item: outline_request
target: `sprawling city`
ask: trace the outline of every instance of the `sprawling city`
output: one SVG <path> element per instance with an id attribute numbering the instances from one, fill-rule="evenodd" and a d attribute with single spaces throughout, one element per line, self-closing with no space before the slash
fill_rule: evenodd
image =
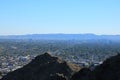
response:
<path id="1" fill-rule="evenodd" d="M 115 56 L 115 55 L 119 54 L 120 50 L 120 42 L 119 44 L 120 36 L 117 40 L 116 38 L 115 40 L 116 36 L 108 36 L 104 38 L 105 37 L 97 35 L 89 34 L 74 34 L 70 35 L 70 34 L 49 34 L 39 34 L 35 35 L 27 35 L 26 37 L 20 36 L 1 36 L 0 45 L 0 69 L 1 77 L 5 75 L 7 75 L 7 73 L 12 72 L 30 63 L 36 56 L 44 54 L 46 52 L 47 52 L 51 55 L 58 57 L 61 59 L 66 61 L 72 63 L 79 65 L 81 67 L 85 68 L 89 68 L 92 70 L 97 66 L 103 63 L 104 61 L 105 60 L 111 56 Z M 34 36 L 38 36 L 35 38 L 34 40 Z M 44 36 L 44 39 L 41 38 Z M 84 36 L 84 38 L 81 37 Z M 66 37 L 61 37 L 64 36 Z M 55 37 L 56 36 L 58 37 Z"/>

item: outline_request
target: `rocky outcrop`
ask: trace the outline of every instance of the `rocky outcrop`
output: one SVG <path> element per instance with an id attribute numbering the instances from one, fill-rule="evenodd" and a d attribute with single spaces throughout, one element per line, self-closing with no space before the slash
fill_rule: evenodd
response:
<path id="1" fill-rule="evenodd" d="M 86 68 L 81 69 L 80 71 L 76 73 L 72 76 L 71 80 L 120 80 L 120 54 L 112 57 L 111 57 L 103 62 L 104 63 L 98 66 L 92 71 Z"/>
<path id="2" fill-rule="evenodd" d="M 73 75 L 70 80 L 95 80 L 95 78 L 92 72 L 89 68 L 84 68 L 82 69 L 78 72 Z"/>
<path id="3" fill-rule="evenodd" d="M 79 66 L 74 64 L 70 64 L 56 57 L 54 57 L 47 53 L 44 54 L 39 56 L 38 56 L 34 59 L 27 65 L 22 68 L 9 73 L 0 80 L 69 80 L 72 75 L 76 72 L 80 70 L 80 67 Z"/>
<path id="4" fill-rule="evenodd" d="M 0 80 L 120 80 L 120 54 L 119 54 L 115 56 L 111 57 L 103 62 L 104 63 L 98 66 L 92 71 L 90 69 L 86 68 L 84 68 L 80 70 L 80 68 L 79 66 L 74 64 L 68 63 L 56 57 L 54 57 L 47 53 L 44 54 L 39 56 L 38 56 L 27 65 L 22 68 L 15 71 L 9 73 Z"/>
<path id="5" fill-rule="evenodd" d="M 95 75 L 96 79 L 97 80 L 120 80 L 120 54 L 117 55 L 112 57 L 103 62 L 104 63 L 96 67 L 94 71 L 93 71 Z"/>

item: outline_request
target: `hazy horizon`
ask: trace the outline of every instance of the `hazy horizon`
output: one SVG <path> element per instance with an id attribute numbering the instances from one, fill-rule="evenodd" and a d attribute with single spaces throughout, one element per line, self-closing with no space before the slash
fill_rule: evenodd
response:
<path id="1" fill-rule="evenodd" d="M 88 35 L 86 34 L 91 35 L 95 35 L 99 36 L 106 35 L 114 35 L 112 36 L 116 35 L 114 36 L 119 35 L 120 37 L 120 34 L 100 34 L 88 33 L 34 33 L 36 34 L 32 33 L 34 34 L 3 34 L 1 35 L 0 33 L 0 36 L 16 36 L 29 35 L 50 35 L 48 34 L 53 35 L 58 35 L 56 34 L 61 35 Z"/>
<path id="2" fill-rule="evenodd" d="M 119 6 L 120 1 L 118 0 L 99 0 L 101 1 L 95 0 L 86 0 L 82 1 L 78 0 L 41 0 L 32 1 L 34 0 L 19 0 L 21 1 L 15 0 L 1 0 L 0 3 L 0 11 L 1 9 L 0 16 L 0 35 L 16 35 L 35 34 L 59 34 L 57 33 L 64 34 L 85 34 L 90 33 L 100 35 L 119 35 L 120 33 L 120 4 Z"/>

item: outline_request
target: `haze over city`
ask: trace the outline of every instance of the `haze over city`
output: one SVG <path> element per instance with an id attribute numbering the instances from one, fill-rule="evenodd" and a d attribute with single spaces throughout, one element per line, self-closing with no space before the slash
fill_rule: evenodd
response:
<path id="1" fill-rule="evenodd" d="M 0 35 L 13 35 L 20 34 L 18 35 L 29 34 L 40 34 L 57 33 L 72 34 L 85 33 L 104 34 L 120 34 L 119 31 L 120 33 L 120 4 L 119 6 L 120 1 L 118 0 L 34 0 L 36 1 L 32 0 L 0 0 Z"/>

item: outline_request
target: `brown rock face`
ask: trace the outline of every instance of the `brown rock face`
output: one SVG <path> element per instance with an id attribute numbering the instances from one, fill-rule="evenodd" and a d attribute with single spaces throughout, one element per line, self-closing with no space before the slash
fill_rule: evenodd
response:
<path id="1" fill-rule="evenodd" d="M 71 64 L 69 66 L 67 62 L 63 61 L 56 57 L 54 57 L 47 53 L 44 54 L 39 56 L 38 56 L 27 65 L 22 68 L 9 73 L 0 80 L 66 80 L 70 79 L 70 78 L 73 74 L 74 73 L 79 70 L 80 70 L 80 67 L 79 67 L 75 65 L 70 66 Z"/>

